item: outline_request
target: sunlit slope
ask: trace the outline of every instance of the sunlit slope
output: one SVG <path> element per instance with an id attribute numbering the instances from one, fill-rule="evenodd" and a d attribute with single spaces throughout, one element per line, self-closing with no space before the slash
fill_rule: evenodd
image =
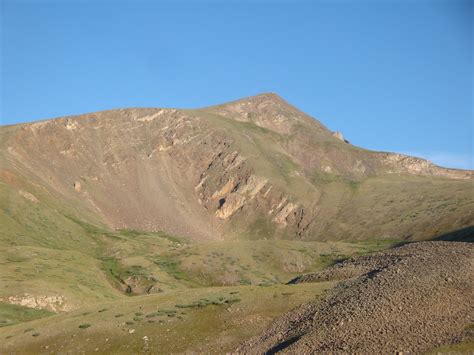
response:
<path id="1" fill-rule="evenodd" d="M 472 172 L 440 168 L 420 159 L 394 154 L 373 152 L 356 147 L 336 137 L 319 122 L 299 111 L 274 94 L 265 94 L 218 106 L 196 110 L 156 109 L 132 109 L 107 111 L 16 126 L 0 127 L 0 151 L 2 195 L 19 195 L 29 207 L 55 223 L 58 230 L 71 227 L 66 215 L 114 229 L 127 228 L 152 231 L 162 231 L 199 240 L 234 239 L 274 239 L 329 240 L 380 238 L 427 239 L 474 224 L 474 200 Z M 25 215 L 22 208 L 8 212 L 12 204 L 7 197 L 1 201 L 9 214 L 9 228 L 22 230 L 23 238 L 37 238 L 19 222 Z M 45 230 L 52 228 L 51 223 L 43 223 Z M 36 220 L 31 228 L 40 228 Z"/>
<path id="2" fill-rule="evenodd" d="M 195 242 L 158 232 L 142 232 L 130 230 L 113 231 L 100 228 L 70 217 L 66 217 L 71 228 L 63 233 L 52 232 L 45 237 L 45 244 L 33 238 L 22 238 L 22 230 L 18 232 L 18 245 L 4 236 L 0 248 L 0 265 L 2 265 L 0 303 L 18 305 L 57 312 L 69 311 L 100 302 L 119 300 L 135 295 L 166 293 L 182 290 L 213 286 L 254 285 L 267 286 L 284 283 L 302 272 L 315 271 L 345 257 L 387 247 L 396 241 L 380 243 L 375 241 L 370 243 L 274 241 L 241 241 Z"/>
<path id="3" fill-rule="evenodd" d="M 268 287 L 248 286 L 202 288 L 185 291 L 178 291 L 163 295 L 151 295 L 126 298 L 119 302 L 105 303 L 87 307 L 75 312 L 53 316 L 23 324 L 0 328 L 0 352 L 45 353 L 70 351 L 74 352 L 127 353 L 140 353 L 144 352 L 163 353 L 192 351 L 193 352 L 224 352 L 234 350 L 240 342 L 261 331 L 278 315 L 302 303 L 322 295 L 325 290 L 332 287 L 333 283 L 323 283 L 291 286 L 277 285 Z"/>

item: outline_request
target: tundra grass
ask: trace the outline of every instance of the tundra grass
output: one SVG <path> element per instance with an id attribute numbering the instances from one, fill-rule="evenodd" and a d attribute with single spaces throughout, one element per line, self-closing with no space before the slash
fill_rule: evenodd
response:
<path id="1" fill-rule="evenodd" d="M 126 353 L 137 353 L 145 351 L 165 353 L 175 352 L 224 352 L 233 350 L 243 340 L 262 331 L 277 316 L 304 302 L 317 299 L 328 289 L 332 287 L 333 283 L 314 283 L 289 286 L 285 285 L 274 285 L 269 287 L 247 286 L 202 288 L 177 291 L 168 294 L 131 297 L 117 301 L 83 308 L 79 311 L 61 314 L 43 319 L 0 329 L 0 352 L 28 352 L 43 353 L 71 351 L 77 352 Z M 34 330 L 25 333 L 26 328 Z M 40 334 L 32 337 L 32 332 Z M 104 308 L 108 309 L 104 312 L 99 311 Z M 124 314 L 120 318 L 115 315 Z"/>
<path id="2" fill-rule="evenodd" d="M 16 324 L 25 322 L 36 319 L 47 317 L 52 315 L 56 313 L 41 309 L 35 309 L 22 306 L 16 305 L 0 302 L 0 327 L 12 326 Z"/>

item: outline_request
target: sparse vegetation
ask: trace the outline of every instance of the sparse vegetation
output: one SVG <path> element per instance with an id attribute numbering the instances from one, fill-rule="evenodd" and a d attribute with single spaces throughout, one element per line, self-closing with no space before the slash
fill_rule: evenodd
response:
<path id="1" fill-rule="evenodd" d="M 201 308 L 212 305 L 216 305 L 216 306 L 220 305 L 236 303 L 241 301 L 241 299 L 236 297 L 231 297 L 227 298 L 222 296 L 218 296 L 220 297 L 206 298 L 200 299 L 187 304 L 177 304 L 176 307 L 179 308 L 192 308 L 196 307 Z"/>
<path id="2" fill-rule="evenodd" d="M 268 102 L 258 102 L 248 114 L 237 110 L 223 111 L 219 108 L 180 111 L 174 116 L 160 114 L 160 119 L 140 121 L 158 111 L 123 110 L 100 113 L 77 131 L 66 130 L 64 120 L 32 125 L 0 127 L 0 299 L 0 353 L 74 352 L 97 353 L 184 352 L 232 352 L 241 341 L 263 330 L 276 317 L 304 302 L 318 302 L 323 292 L 333 286 L 334 282 L 291 286 L 284 284 L 298 275 L 315 272 L 346 259 L 448 232 L 452 226 L 470 227 L 474 205 L 471 181 L 397 171 L 398 166 L 385 166 L 378 154 L 340 142 L 321 126 L 289 107 L 276 112 L 279 118 L 278 126 L 259 121 L 261 107 L 269 123 Z M 231 217 L 216 219 L 216 211 L 232 207 L 233 202 L 236 208 Z M 182 230 L 195 239 L 180 238 L 158 230 Z M 24 304 L 45 309 L 28 308 L 4 302 Z M 468 230 L 461 238 L 472 238 Z M 80 182 L 81 190 L 75 189 L 75 182 Z M 115 230 L 108 226 L 130 227 Z M 222 236 L 222 240 L 212 240 L 212 236 Z"/>
<path id="3" fill-rule="evenodd" d="M 0 302 L 0 327 L 5 327 L 28 321 L 41 318 L 47 317 L 52 315 L 55 313 L 45 310 L 23 307 L 23 306 L 8 304 Z"/>

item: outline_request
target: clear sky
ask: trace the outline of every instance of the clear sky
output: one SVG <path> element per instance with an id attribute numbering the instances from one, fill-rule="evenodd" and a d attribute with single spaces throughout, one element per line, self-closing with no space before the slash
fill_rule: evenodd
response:
<path id="1" fill-rule="evenodd" d="M 276 92 L 288 101 L 321 121 L 332 130 L 339 130 L 354 144 L 372 149 L 401 152 L 426 157 L 441 165 L 473 169 L 473 42 L 474 0 L 416 0 L 256 1 L 107 1 L 39 1 L 1 0 L 1 19 L 0 124 L 9 124 L 120 107 L 199 107 L 220 103 L 263 92 Z"/>

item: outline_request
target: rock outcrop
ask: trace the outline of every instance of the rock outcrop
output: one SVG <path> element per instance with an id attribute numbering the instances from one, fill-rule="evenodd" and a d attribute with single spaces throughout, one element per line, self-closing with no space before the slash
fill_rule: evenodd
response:
<path id="1" fill-rule="evenodd" d="M 337 131 L 333 133 L 333 136 L 338 139 L 342 141 L 342 142 L 349 143 L 349 141 L 345 139 L 342 133 L 338 131 Z"/>

